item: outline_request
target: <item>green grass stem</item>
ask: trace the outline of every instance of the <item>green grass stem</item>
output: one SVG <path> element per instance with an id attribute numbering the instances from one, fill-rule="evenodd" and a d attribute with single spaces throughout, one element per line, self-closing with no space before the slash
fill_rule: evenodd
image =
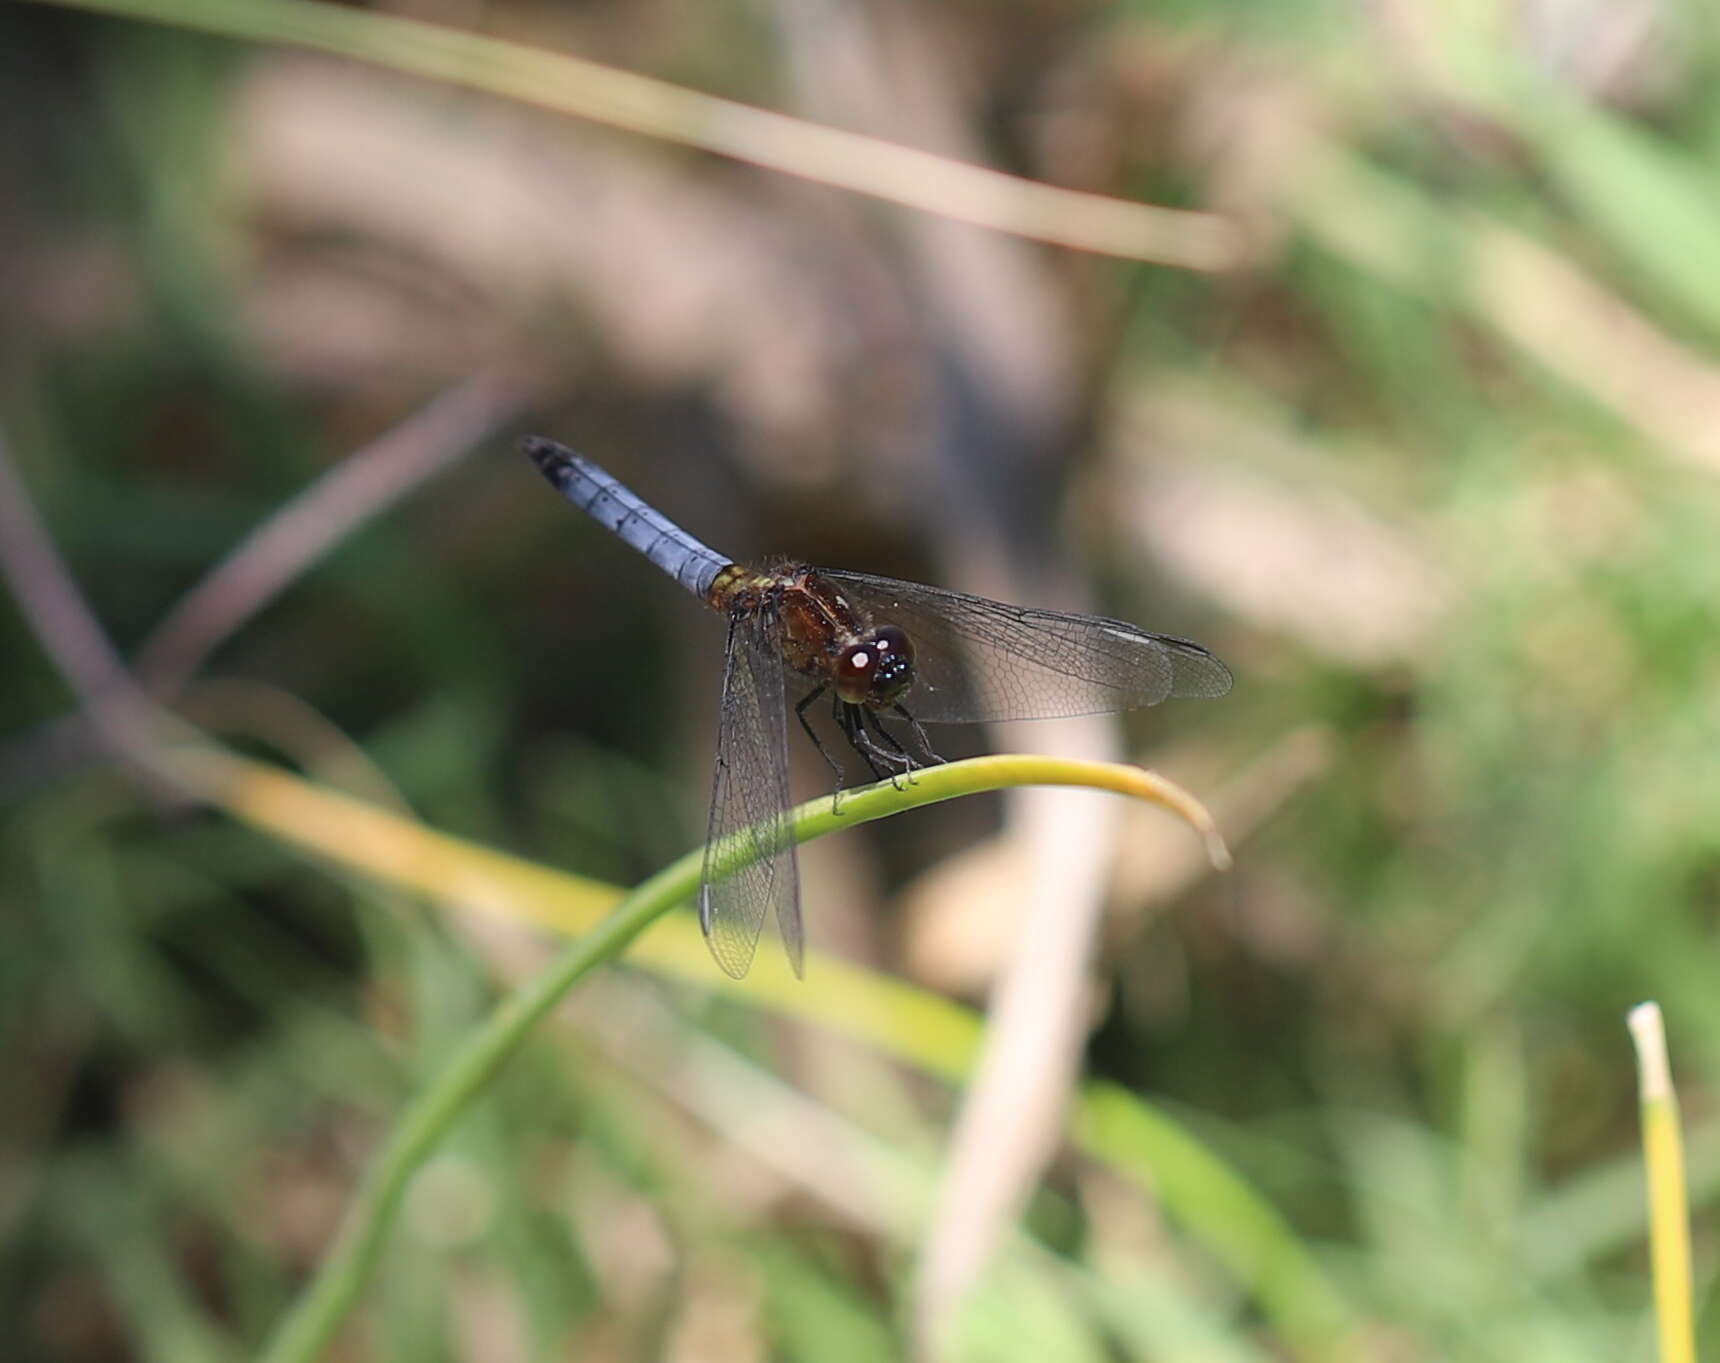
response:
<path id="1" fill-rule="evenodd" d="M 503 1000 L 402 1116 L 361 1186 L 333 1246 L 261 1355 L 265 1363 L 309 1363 L 319 1358 L 358 1301 L 375 1270 L 413 1174 L 504 1063 L 519 1050 L 532 1029 L 591 969 L 618 958 L 651 923 L 695 895 L 702 866 L 702 849 L 694 849 L 640 885 L 591 931 L 575 941 L 536 977 Z M 933 767 L 898 785 L 884 782 L 843 795 L 839 811 L 827 796 L 801 806 L 792 815 L 797 843 L 909 809 L 983 791 L 1028 784 L 1075 785 L 1136 795 L 1177 810 L 1201 832 L 1214 859 L 1223 865 L 1229 859 L 1209 817 L 1197 803 L 1151 772 L 1120 765 L 1031 756 L 999 756 Z M 216 786 L 243 778 L 249 765 L 202 753 L 185 763 L 187 770 Z"/>

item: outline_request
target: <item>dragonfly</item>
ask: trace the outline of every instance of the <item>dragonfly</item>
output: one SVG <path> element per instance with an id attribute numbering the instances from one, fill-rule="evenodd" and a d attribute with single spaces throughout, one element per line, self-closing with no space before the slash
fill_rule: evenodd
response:
<path id="1" fill-rule="evenodd" d="M 790 707 L 807 735 L 836 772 L 838 796 L 846 774 L 812 729 L 806 712 L 826 696 L 839 731 L 877 779 L 898 779 L 937 759 L 923 726 L 1063 717 L 1134 709 L 1175 697 L 1217 698 L 1232 689 L 1227 665 L 1199 644 L 1105 617 L 1020 607 L 923 584 L 779 559 L 747 567 L 715 551 L 660 513 L 585 456 L 549 438 L 529 435 L 520 448 L 560 493 L 728 620 L 712 793 L 698 901 L 700 927 L 719 967 L 738 980 L 752 965 L 763 922 L 773 912 L 794 974 L 803 975 L 804 940 L 788 781 L 787 720 Z"/>

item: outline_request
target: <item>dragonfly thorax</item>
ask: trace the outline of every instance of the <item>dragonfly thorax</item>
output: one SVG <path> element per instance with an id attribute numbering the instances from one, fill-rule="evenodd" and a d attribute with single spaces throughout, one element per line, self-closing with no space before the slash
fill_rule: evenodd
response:
<path id="1" fill-rule="evenodd" d="M 875 710 L 888 709 L 896 704 L 914 680 L 913 644 L 902 630 L 887 625 L 870 630 L 863 636 L 848 643 L 837 656 L 833 670 L 832 683 L 841 700 L 851 704 L 863 704 Z"/>
<path id="2" fill-rule="evenodd" d="M 893 709 L 915 681 L 914 648 L 907 634 L 895 625 L 874 623 L 869 613 L 817 569 L 782 559 L 756 569 L 730 564 L 718 574 L 708 594 L 708 603 L 736 620 L 763 622 L 785 666 L 830 688 L 843 703 L 879 711 Z"/>

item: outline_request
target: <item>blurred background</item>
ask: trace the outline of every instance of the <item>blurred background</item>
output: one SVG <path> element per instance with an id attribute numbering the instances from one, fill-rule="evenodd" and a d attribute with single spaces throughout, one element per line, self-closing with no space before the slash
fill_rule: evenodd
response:
<path id="1" fill-rule="evenodd" d="M 1647 997 L 1665 1007 L 1691 1135 L 1700 1307 L 1713 1280 L 1712 1197 L 1720 1177 L 1720 304 L 1720 23 L 1704 7 L 1650 0 L 1347 4 L 1034 0 L 959 5 L 408 0 L 346 8 L 115 0 L 132 18 L 26 3 L 0 12 L 0 435 L 8 544 L 0 702 L 0 1019 L 8 1061 L 0 1123 L 0 1327 L 21 1360 L 236 1359 L 257 1350 L 316 1261 L 388 1123 L 552 937 L 363 876 L 220 812 L 190 808 L 118 764 L 92 699 L 119 682 L 86 608 L 139 687 L 242 750 L 458 837 L 617 887 L 637 883 L 703 834 L 723 624 L 553 495 L 512 448 L 529 429 L 572 443 L 725 553 L 809 560 L 1122 617 L 1203 642 L 1233 665 L 1236 691 L 1069 734 L 947 732 L 946 755 L 1074 744 L 1159 768 L 1210 802 L 1237 855 L 1221 878 L 1169 816 L 1076 796 L 1107 829 L 1074 890 L 1094 949 L 1067 1017 L 1081 1044 L 1078 1093 L 1179 1133 L 1176 1161 L 1052 1139 L 989 1246 L 949 1357 L 1647 1359 L 1653 1350 L 1626 1009 Z M 414 1185 L 341 1358 L 902 1358 L 962 1093 L 905 1040 L 865 1046 L 802 1017 L 825 980 L 751 999 L 627 965 L 589 981 L 466 1118 Z M 906 982 L 900 1000 L 983 1002 L 1020 941 L 1018 806 L 992 796 L 916 812 L 806 848 L 803 890 L 812 943 Z M 1136 260 L 998 233 L 834 188 L 849 162 L 817 142 L 800 178 L 696 146 L 718 116 L 695 106 L 684 139 L 626 132 L 628 97 L 587 73 L 531 65 L 531 50 L 566 54 L 1085 193 L 1183 211 Z M 408 74 L 423 37 L 398 18 L 509 40 L 513 57 L 459 44 L 447 75 Z M 1045 221 L 1053 238 L 1104 218 L 1097 200 L 1065 199 Z M 800 744 L 795 788 L 810 799 L 829 775 Z M 535 107 L 579 96 L 598 122 Z M 55 554 L 84 600 L 55 590 Z"/>

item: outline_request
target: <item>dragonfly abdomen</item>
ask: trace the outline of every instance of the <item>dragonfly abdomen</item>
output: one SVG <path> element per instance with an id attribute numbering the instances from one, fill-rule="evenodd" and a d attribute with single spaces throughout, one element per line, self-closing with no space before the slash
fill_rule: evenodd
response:
<path id="1" fill-rule="evenodd" d="M 706 598 L 716 577 L 730 561 L 669 520 L 597 465 L 565 446 L 542 437 L 530 436 L 520 446 L 561 495 L 592 517 L 701 599 Z"/>

